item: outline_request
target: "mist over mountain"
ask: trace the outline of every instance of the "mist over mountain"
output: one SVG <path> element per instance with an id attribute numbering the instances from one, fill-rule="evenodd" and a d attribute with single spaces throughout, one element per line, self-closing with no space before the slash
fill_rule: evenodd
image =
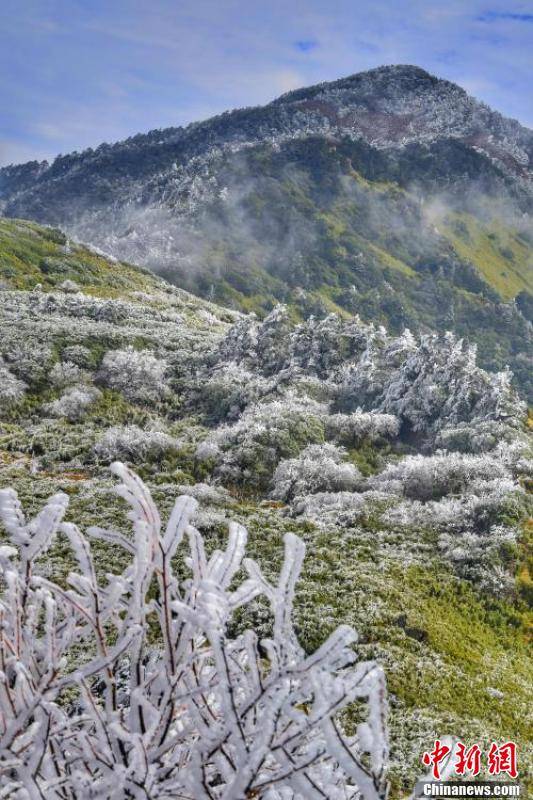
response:
<path id="1" fill-rule="evenodd" d="M 200 123 L 137 135 L 123 142 L 58 157 L 52 164 L 34 162 L 0 170 L 0 210 L 7 217 L 25 217 L 56 226 L 119 257 L 151 268 L 174 283 L 225 305 L 266 314 L 277 301 L 287 302 L 302 316 L 323 316 L 328 312 L 359 313 L 364 320 L 385 324 L 397 334 L 406 326 L 415 331 L 450 329 L 478 344 L 480 364 L 493 371 L 509 364 L 524 395 L 533 396 L 531 360 L 533 201 L 533 132 L 471 98 L 462 88 L 411 66 L 393 66 L 291 92 L 263 107 L 232 111 Z"/>

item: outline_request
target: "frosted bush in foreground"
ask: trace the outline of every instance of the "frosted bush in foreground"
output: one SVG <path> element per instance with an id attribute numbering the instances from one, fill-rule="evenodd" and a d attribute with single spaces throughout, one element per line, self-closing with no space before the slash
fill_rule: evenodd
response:
<path id="1" fill-rule="evenodd" d="M 122 550 L 130 562 L 122 574 L 97 575 L 88 538 L 73 524 L 62 522 L 68 500 L 64 494 L 55 495 L 37 517 L 27 523 L 14 491 L 0 492 L 0 514 L 11 543 L 0 547 L 0 664 L 0 764 L 3 796 L 22 800 L 45 797 L 49 800 L 79 800 L 87 798 L 186 798 L 197 800 L 314 800 L 378 799 L 386 795 L 384 772 L 387 763 L 386 700 L 383 672 L 374 662 L 356 663 L 353 630 L 340 626 L 316 652 L 307 656 L 299 644 L 292 623 L 292 603 L 304 555 L 304 543 L 291 533 L 285 537 L 285 559 L 277 585 L 267 582 L 256 562 L 244 558 L 247 530 L 230 522 L 227 549 L 207 557 L 201 535 L 189 524 L 197 503 L 187 496 L 178 497 L 165 530 L 149 492 L 139 478 L 119 463 L 112 468 L 122 481 L 116 492 L 129 504 L 134 536 L 93 528 L 87 534 Z M 252 630 L 230 639 L 226 632 L 233 611 L 261 594 L 269 601 L 274 621 L 272 639 L 259 642 Z M 68 540 L 79 568 L 67 577 L 68 589 L 38 575 L 38 562 L 58 531 Z M 353 739 L 345 737 L 335 715 L 355 699 L 366 701 L 367 715 Z M 175 573 L 172 562 L 187 539 L 190 577 L 184 580 Z M 243 566 L 248 574 L 239 585 L 234 579 Z"/>
<path id="2" fill-rule="evenodd" d="M 308 444 L 322 442 L 324 437 L 323 417 L 326 411 L 325 406 L 307 398 L 300 398 L 291 392 L 282 398 L 249 406 L 235 424 L 220 426 L 209 439 L 200 445 L 196 454 L 199 459 L 215 458 L 217 476 L 226 481 L 266 487 L 270 482 L 277 466 L 282 459 L 294 457 Z"/>

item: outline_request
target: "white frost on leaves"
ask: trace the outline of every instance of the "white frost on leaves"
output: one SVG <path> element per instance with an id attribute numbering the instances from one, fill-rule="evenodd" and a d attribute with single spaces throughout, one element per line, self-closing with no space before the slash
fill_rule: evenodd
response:
<path id="1" fill-rule="evenodd" d="M 55 364 L 51 370 L 49 379 L 52 385 L 57 388 L 65 388 L 82 382 L 84 376 L 83 372 L 77 364 L 67 361 L 60 361 Z"/>
<path id="2" fill-rule="evenodd" d="M 110 462 L 120 458 L 132 462 L 139 462 L 157 460 L 178 447 L 178 442 L 166 433 L 155 430 L 145 430 L 135 425 L 128 425 L 124 426 L 116 426 L 108 428 L 95 444 L 94 453 L 99 459 L 105 462 Z"/>
<path id="3" fill-rule="evenodd" d="M 274 474 L 273 481 L 272 497 L 286 502 L 292 500 L 295 496 L 305 494 L 314 494 L 318 492 L 337 492 L 354 491 L 361 477 L 359 470 L 352 464 L 344 461 L 345 453 L 343 449 L 331 444 L 308 445 L 297 458 L 281 460 Z"/>
<path id="4" fill-rule="evenodd" d="M 0 756 L 3 772 L 3 795 L 23 800 L 88 800 L 105 798 L 188 798 L 196 800 L 242 800 L 245 796 L 276 800 L 376 800 L 386 796 L 387 736 L 387 702 L 383 671 L 373 662 L 358 662 L 353 646 L 356 636 L 349 626 L 340 626 L 312 655 L 304 653 L 292 624 L 292 605 L 305 551 L 304 543 L 292 533 L 285 536 L 285 559 L 277 583 L 268 582 L 257 563 L 244 557 L 247 533 L 240 524 L 230 523 L 226 549 L 206 554 L 203 538 L 190 523 L 197 502 L 188 496 L 178 497 L 165 527 L 143 481 L 118 462 L 111 469 L 122 480 L 116 492 L 129 504 L 132 535 L 92 527 L 86 534 L 123 551 L 127 564 L 123 572 L 101 576 L 94 564 L 90 541 L 74 524 L 63 521 L 68 499 L 62 493 L 52 498 L 36 518 L 28 522 L 13 490 L 0 491 L 0 515 L 11 543 L 0 548 Z M 233 612 L 260 594 L 267 599 L 273 616 L 273 637 L 260 643 L 251 629 L 231 639 L 228 628 Z M 61 586 L 39 575 L 37 561 L 59 531 L 68 541 L 78 566 Z M 337 714 L 354 700 L 366 702 L 367 714 L 352 738 L 343 734 Z M 174 568 L 185 547 L 190 577 Z"/>
<path id="5" fill-rule="evenodd" d="M 24 397 L 27 387 L 25 383 L 13 375 L 0 357 L 0 403 L 6 407 L 18 401 Z"/>
<path id="6" fill-rule="evenodd" d="M 80 421 L 85 415 L 87 411 L 101 396 L 101 392 L 94 387 L 81 385 L 67 388 L 65 392 L 56 400 L 44 405 L 43 410 L 48 414 L 54 417 L 65 418 L 72 422 Z"/>

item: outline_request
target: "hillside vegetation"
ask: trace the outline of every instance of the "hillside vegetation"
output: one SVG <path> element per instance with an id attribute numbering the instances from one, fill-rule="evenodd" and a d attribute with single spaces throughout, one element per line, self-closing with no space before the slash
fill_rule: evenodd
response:
<path id="1" fill-rule="evenodd" d="M 523 774 L 531 762 L 529 723 L 533 671 L 528 644 L 531 596 L 531 442 L 525 405 L 516 394 L 506 371 L 491 375 L 478 366 L 475 347 L 450 334 L 397 333 L 344 312 L 299 319 L 293 308 L 277 306 L 262 320 L 220 308 L 133 267 L 111 260 L 67 239 L 58 231 L 19 221 L 0 222 L 0 332 L 0 485 L 15 487 L 26 511 L 35 513 L 59 489 L 70 497 L 66 520 L 129 532 L 127 516 L 112 498 L 108 465 L 119 458 L 139 472 L 165 516 L 180 492 L 201 501 L 193 522 L 204 536 L 208 552 L 226 545 L 228 516 L 249 530 L 248 550 L 273 580 L 283 559 L 283 534 L 296 532 L 308 547 L 296 600 L 296 631 L 307 653 L 313 651 L 338 624 L 347 623 L 359 630 L 358 654 L 384 666 L 390 693 L 393 797 L 412 790 L 422 753 L 437 735 L 453 734 L 466 741 L 517 740 Z M 234 619 L 233 634 L 252 624 L 261 635 L 269 635 L 271 622 L 267 607 L 257 598 Z M 45 572 L 61 583 L 72 568 L 70 549 L 59 535 L 46 555 Z M 123 567 L 117 548 L 98 541 L 94 546 L 98 575 Z M 398 248 L 389 271 L 408 283 L 411 269 Z M 358 716 L 355 707 L 343 719 L 349 729 Z"/>
<path id="2" fill-rule="evenodd" d="M 112 256 L 106 255 L 96 248 L 81 245 L 72 241 L 60 230 L 43 226 L 24 220 L 0 219 L 0 286 L 4 289 L 33 290 L 37 288 L 47 292 L 57 288 L 70 293 L 80 289 L 86 294 L 98 297 L 127 297 L 130 293 L 162 289 L 162 283 L 149 271 L 123 263 L 118 264 Z"/>

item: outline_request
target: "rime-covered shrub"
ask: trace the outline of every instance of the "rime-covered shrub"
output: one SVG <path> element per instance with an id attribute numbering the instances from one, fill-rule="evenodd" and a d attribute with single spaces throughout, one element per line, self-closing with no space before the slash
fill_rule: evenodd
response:
<path id="1" fill-rule="evenodd" d="M 288 369 L 318 376 L 323 379 L 335 373 L 342 364 L 360 354 L 365 348 L 368 336 L 372 334 L 373 326 L 366 325 L 357 317 L 347 322 L 333 313 L 322 319 L 312 317 L 296 325 L 292 322 L 290 310 L 285 306 L 279 304 L 261 323 L 252 316 L 238 321 L 230 330 L 219 346 L 218 356 L 221 361 L 237 361 L 270 376 Z"/>
<path id="2" fill-rule="evenodd" d="M 12 373 L 31 387 L 41 384 L 47 380 L 55 359 L 51 348 L 31 336 L 23 340 L 18 339 L 9 344 L 3 352 L 6 365 Z"/>
<path id="3" fill-rule="evenodd" d="M 229 330 L 219 343 L 215 355 L 215 360 L 220 363 L 231 362 L 236 362 L 248 367 L 256 365 L 257 361 L 257 335 L 259 324 L 254 313 L 239 319 Z"/>
<path id="4" fill-rule="evenodd" d="M 288 346 L 293 326 L 288 308 L 283 305 L 277 305 L 270 313 L 261 324 L 257 326 L 255 337 L 255 348 L 257 363 L 262 372 L 268 375 L 274 374 L 287 366 Z"/>
<path id="5" fill-rule="evenodd" d="M 287 459 L 280 462 L 274 474 L 271 495 L 275 499 L 290 502 L 296 495 L 313 494 L 319 492 L 347 492 L 354 491 L 361 477 L 359 471 L 353 464 L 344 462 L 345 451 L 331 444 L 322 445 L 309 445 L 295 459 Z"/>
<path id="6" fill-rule="evenodd" d="M 504 422 L 487 420 L 473 423 L 462 423 L 461 425 L 440 430 L 435 441 L 435 447 L 458 452 L 478 454 L 492 451 L 501 444 L 506 442 L 510 444 L 517 436 L 515 429 Z"/>
<path id="7" fill-rule="evenodd" d="M 478 588 L 496 595 L 504 595 L 513 588 L 516 565 L 515 546 L 517 531 L 509 526 L 515 520 L 526 518 L 532 509 L 526 493 L 511 478 L 483 481 L 474 490 L 471 486 L 461 495 L 423 502 L 416 500 L 403 500 L 384 511 L 383 523 L 400 531 L 405 527 L 432 531 L 439 534 L 438 545 L 442 555 L 450 564 L 458 575 L 475 583 Z"/>
<path id="8" fill-rule="evenodd" d="M 431 528 L 438 531 L 459 532 L 470 530 L 485 532 L 503 515 L 519 517 L 524 510 L 523 501 L 525 494 L 519 485 L 510 477 L 503 480 L 488 481 L 478 485 L 475 491 L 471 488 L 462 495 L 445 496 L 438 500 L 404 500 L 393 507 L 388 514 L 388 522 L 394 526 L 405 525 Z"/>
<path id="9" fill-rule="evenodd" d="M 144 430 L 135 425 L 115 426 L 108 429 L 97 442 L 94 447 L 94 453 L 101 461 L 110 462 L 118 458 L 134 463 L 150 462 L 159 461 L 169 454 L 178 449 L 178 442 L 167 434 L 163 432 L 151 430 Z"/>
<path id="10" fill-rule="evenodd" d="M 326 526 L 347 528 L 352 527 L 370 514 L 384 511 L 390 502 L 390 496 L 380 491 L 367 491 L 363 493 L 341 491 L 343 492 L 320 492 L 296 497 L 291 505 L 294 514 L 303 516 L 310 520 L 320 527 Z"/>
<path id="11" fill-rule="evenodd" d="M 348 412 L 358 409 L 397 416 L 405 434 L 413 433 L 431 442 L 441 430 L 485 422 L 503 422 L 507 428 L 519 428 L 526 409 L 511 387 L 511 375 L 507 371 L 492 376 L 476 365 L 476 349 L 449 333 L 442 335 L 425 335 L 417 339 L 408 329 L 399 337 L 391 337 L 384 328 L 363 323 L 358 317 L 345 322 L 334 314 L 319 320 L 311 318 L 297 325 L 293 324 L 286 308 L 277 306 L 263 322 L 248 318 L 240 321 L 232 328 L 219 347 L 217 355 L 219 362 L 235 361 L 249 369 L 271 376 L 286 373 L 294 379 L 299 373 L 338 383 L 338 410 Z M 475 446 L 483 446 L 480 438 Z"/>
<path id="12" fill-rule="evenodd" d="M 64 348 L 62 352 L 62 357 L 64 361 L 70 362 L 81 368 L 89 368 L 93 366 L 93 356 L 89 348 L 82 345 L 71 345 Z"/>
<path id="13" fill-rule="evenodd" d="M 334 313 L 320 319 L 312 317 L 294 327 L 289 310 L 286 306 L 277 306 L 257 328 L 256 340 L 257 367 L 267 374 L 273 374 L 277 371 L 291 367 L 322 378 L 332 375 L 339 366 L 360 350 L 361 331 L 357 319 L 347 323 Z"/>
<path id="14" fill-rule="evenodd" d="M 15 377 L 0 357 L 0 412 L 23 398 L 27 388 L 26 384 L 21 380 Z"/>
<path id="15" fill-rule="evenodd" d="M 459 575 L 473 582 L 481 589 L 500 597 L 508 595 L 515 589 L 514 564 L 516 533 L 513 529 L 501 525 L 491 527 L 487 534 L 481 535 L 473 531 L 464 531 L 461 535 L 443 534 L 439 540 L 439 546 L 445 559 L 449 561 Z"/>
<path id="16" fill-rule="evenodd" d="M 70 361 L 61 361 L 54 364 L 54 365 L 50 373 L 50 381 L 52 385 L 60 389 L 80 383 L 83 377 L 83 373 L 79 366 Z"/>
<path id="17" fill-rule="evenodd" d="M 340 367 L 345 363 L 359 357 L 366 344 L 368 335 L 372 328 L 364 324 L 357 316 L 347 321 L 342 320 L 338 315 L 332 313 L 323 318 L 319 319 L 312 317 L 296 326 L 290 341 L 290 361 L 306 372 L 319 376 L 323 379 L 336 375 Z"/>
<path id="18" fill-rule="evenodd" d="M 77 293 L 81 291 L 80 285 L 71 279 L 67 279 L 61 283 L 58 287 L 61 291 L 68 293 Z"/>
<path id="19" fill-rule="evenodd" d="M 292 620 L 294 595 L 305 552 L 304 543 L 292 533 L 285 536 L 285 560 L 277 581 L 267 581 L 257 562 L 244 558 L 247 534 L 242 526 L 231 522 L 226 548 L 207 556 L 202 535 L 190 524 L 197 505 L 189 496 L 178 497 L 165 528 L 145 484 L 122 465 L 112 467 L 122 481 L 117 493 L 128 502 L 133 535 L 93 528 L 86 533 L 122 552 L 125 571 L 98 575 L 89 538 L 75 524 L 62 522 L 69 498 L 56 494 L 36 518 L 26 521 L 15 491 L 0 491 L 0 516 L 10 539 L 0 549 L 0 661 L 2 665 L 0 730 L 3 796 L 20 800 L 33 796 L 56 800 L 127 798 L 233 800 L 255 797 L 267 800 L 381 800 L 387 796 L 387 702 L 383 671 L 373 662 L 359 662 L 354 647 L 356 633 L 346 625 L 336 629 L 315 653 L 307 654 L 300 645 Z M 272 610 L 272 636 L 260 642 L 253 629 L 229 637 L 233 613 L 262 594 Z M 67 579 L 68 588 L 40 575 L 38 562 L 59 531 L 71 547 L 76 566 Z M 337 715 L 353 700 L 359 703 L 361 720 L 352 736 L 345 735 Z M 248 576 L 236 584 L 242 566 Z M 177 555 L 183 563 L 182 570 L 175 570 Z"/>
<path id="20" fill-rule="evenodd" d="M 340 383 L 339 400 L 342 408 L 349 411 L 362 407 L 367 409 L 380 410 L 380 400 L 392 381 L 397 377 L 406 361 L 417 348 L 416 340 L 407 329 L 399 338 L 391 339 L 383 327 L 376 329 L 369 325 L 363 335 L 362 350 L 356 359 L 347 363 L 340 374 Z"/>
<path id="21" fill-rule="evenodd" d="M 165 397 L 168 392 L 166 377 L 168 366 L 166 361 L 158 358 L 149 350 L 139 351 L 130 346 L 124 349 L 108 351 L 104 357 L 98 375 L 98 379 L 104 386 L 121 392 L 125 398 L 133 402 L 150 403 L 159 401 Z"/>
<path id="22" fill-rule="evenodd" d="M 72 422 L 80 421 L 85 415 L 88 409 L 101 397 L 101 393 L 97 388 L 88 386 L 81 385 L 68 388 L 58 399 L 49 403 L 44 406 L 43 410 L 48 414 L 55 417 L 63 417 Z"/>
<path id="23" fill-rule="evenodd" d="M 448 495 L 458 495 L 468 490 L 473 493 L 481 493 L 486 485 L 509 478 L 509 473 L 505 465 L 499 460 L 486 454 L 482 455 L 445 454 L 408 456 L 398 463 L 387 466 L 385 470 L 371 480 L 374 486 L 383 490 L 404 495 L 409 498 L 422 501 L 436 500 Z"/>
<path id="24" fill-rule="evenodd" d="M 176 486 L 176 490 L 185 492 L 201 504 L 215 506 L 226 506 L 230 505 L 232 499 L 230 494 L 223 486 L 216 486 L 201 482 L 196 484 L 188 485 Z"/>
<path id="25" fill-rule="evenodd" d="M 265 379 L 258 376 L 234 362 L 222 365 L 222 366 L 202 377 L 197 390 L 194 394 L 193 402 L 196 408 L 200 407 L 211 423 L 219 422 L 226 419 L 235 419 L 250 403 L 255 402 L 269 391 L 270 385 Z"/>
<path id="26" fill-rule="evenodd" d="M 352 414 L 333 414 L 328 416 L 326 420 L 326 438 L 334 440 L 347 447 L 354 447 L 365 441 L 372 443 L 382 439 L 389 440 L 397 437 L 399 430 L 399 421 L 394 415 L 371 412 L 364 412 L 359 409 Z"/>
<path id="27" fill-rule="evenodd" d="M 289 394 L 281 399 L 256 404 L 249 407 L 235 424 L 223 426 L 199 447 L 196 454 L 199 459 L 213 459 L 216 463 L 216 474 L 226 481 L 266 488 L 277 466 L 282 459 L 295 457 L 307 444 L 323 442 L 324 435 L 323 417 L 325 410 L 323 406 L 315 402 Z"/>

